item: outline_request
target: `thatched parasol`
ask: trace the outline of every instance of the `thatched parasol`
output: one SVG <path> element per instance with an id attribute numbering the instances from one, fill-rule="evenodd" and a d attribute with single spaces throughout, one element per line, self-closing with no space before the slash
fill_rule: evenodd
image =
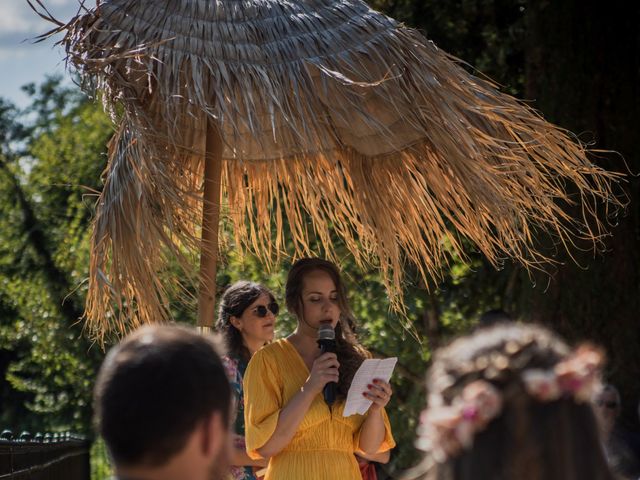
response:
<path id="1" fill-rule="evenodd" d="M 404 263 L 412 262 L 425 279 L 437 277 L 450 255 L 463 255 L 462 238 L 468 239 L 495 265 L 508 256 L 532 267 L 548 260 L 534 245 L 534 235 L 545 230 L 568 248 L 577 237 L 597 241 L 604 231 L 596 209 L 617 202 L 610 191 L 615 176 L 592 164 L 583 146 L 567 132 L 550 124 L 528 106 L 499 91 L 494 84 L 469 74 L 458 62 L 419 34 L 357 0 L 211 0 L 108 0 L 60 25 L 51 33 L 63 32 L 68 59 L 90 91 L 97 91 L 119 127 L 109 146 L 109 162 L 94 224 L 87 313 L 90 331 L 97 336 L 170 317 L 167 288 L 158 274 L 176 259 L 188 278 L 193 278 L 189 254 L 200 250 L 198 219 L 203 214 L 199 326 L 212 325 L 219 207 L 230 223 L 235 248 L 247 249 L 269 263 L 278 259 L 290 241 L 293 255 L 308 254 L 314 238 L 332 255 L 331 229 L 337 232 L 359 263 L 378 265 L 393 299 L 400 301 Z M 582 206 L 582 218 L 571 218 L 563 207 L 570 203 Z M 291 238 L 284 238 L 284 222 L 290 225 Z"/>

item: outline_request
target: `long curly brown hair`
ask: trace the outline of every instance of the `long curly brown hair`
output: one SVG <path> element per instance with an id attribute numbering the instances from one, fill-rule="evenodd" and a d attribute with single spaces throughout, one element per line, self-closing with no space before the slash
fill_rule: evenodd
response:
<path id="1" fill-rule="evenodd" d="M 355 318 L 349 305 L 345 287 L 338 269 L 332 262 L 319 258 L 304 258 L 294 263 L 289 272 L 285 289 L 285 300 L 288 311 L 298 319 L 302 318 L 302 297 L 303 281 L 306 276 L 313 272 L 320 271 L 326 272 L 334 282 L 338 296 L 337 300 L 341 313 L 339 321 L 335 328 L 336 338 L 336 352 L 340 366 L 340 373 L 337 390 L 338 395 L 345 398 L 354 376 L 364 359 L 372 357 L 370 353 L 358 342 L 356 335 L 356 323 Z"/>

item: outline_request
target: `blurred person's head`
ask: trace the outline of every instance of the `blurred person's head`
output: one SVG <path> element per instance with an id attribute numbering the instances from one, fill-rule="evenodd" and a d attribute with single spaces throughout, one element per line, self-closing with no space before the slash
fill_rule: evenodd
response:
<path id="1" fill-rule="evenodd" d="M 572 350 L 556 335 L 538 326 L 511 323 L 480 329 L 471 335 L 459 339 L 435 353 L 427 382 L 429 396 L 428 407 L 422 414 L 418 447 L 428 452 L 421 469 L 429 479 L 448 480 L 486 479 L 513 480 L 581 480 L 612 479 L 601 446 L 598 427 L 589 401 L 598 384 L 602 355 L 598 349 L 586 346 Z"/>
<path id="2" fill-rule="evenodd" d="M 231 391 L 220 358 L 222 351 L 215 338 L 209 335 L 200 335 L 191 329 L 175 326 L 146 326 L 132 333 L 109 352 L 100 370 L 94 392 L 95 411 L 99 433 L 104 439 L 115 466 L 117 477 L 144 480 L 171 480 L 176 479 L 211 480 L 225 478 L 228 470 L 229 426 L 231 411 Z"/>
<path id="3" fill-rule="evenodd" d="M 594 396 L 594 407 L 604 435 L 606 438 L 611 434 L 614 428 L 621 411 L 621 398 L 618 390 L 614 385 L 608 384 L 604 384 Z"/>
<path id="4" fill-rule="evenodd" d="M 279 312 L 279 307 L 272 292 L 267 288 L 260 284 L 248 281 L 238 281 L 233 284 L 225 291 L 220 300 L 217 324 L 217 330 L 223 335 L 229 354 L 249 360 L 255 351 L 274 339 L 276 317 Z"/>

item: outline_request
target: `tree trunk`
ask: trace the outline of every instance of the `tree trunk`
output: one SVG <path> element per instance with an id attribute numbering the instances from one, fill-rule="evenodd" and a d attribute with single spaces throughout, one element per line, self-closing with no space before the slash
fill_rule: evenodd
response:
<path id="1" fill-rule="evenodd" d="M 200 281 L 198 303 L 198 327 L 204 330 L 212 329 L 215 318 L 215 303 L 219 221 L 221 197 L 222 146 L 222 139 L 217 128 L 210 121 L 207 128 L 204 179 L 202 234 L 200 270 Z"/>

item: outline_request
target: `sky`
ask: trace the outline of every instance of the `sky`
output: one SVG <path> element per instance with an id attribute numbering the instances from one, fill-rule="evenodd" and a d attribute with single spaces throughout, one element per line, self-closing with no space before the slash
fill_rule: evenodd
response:
<path id="1" fill-rule="evenodd" d="M 0 97 L 7 99 L 20 107 L 25 107 L 28 103 L 28 97 L 20 90 L 21 86 L 33 82 L 37 84 L 44 80 L 47 74 L 59 74 L 70 78 L 65 69 L 63 48 L 54 46 L 55 41 L 60 40 L 61 36 L 36 44 L 32 41 L 34 37 L 51 29 L 53 25 L 42 19 L 32 11 L 26 0 L 0 0 Z M 42 0 L 54 17 L 66 23 L 74 16 L 78 9 L 79 0 Z M 92 2 L 87 0 L 87 6 L 91 6 Z"/>

